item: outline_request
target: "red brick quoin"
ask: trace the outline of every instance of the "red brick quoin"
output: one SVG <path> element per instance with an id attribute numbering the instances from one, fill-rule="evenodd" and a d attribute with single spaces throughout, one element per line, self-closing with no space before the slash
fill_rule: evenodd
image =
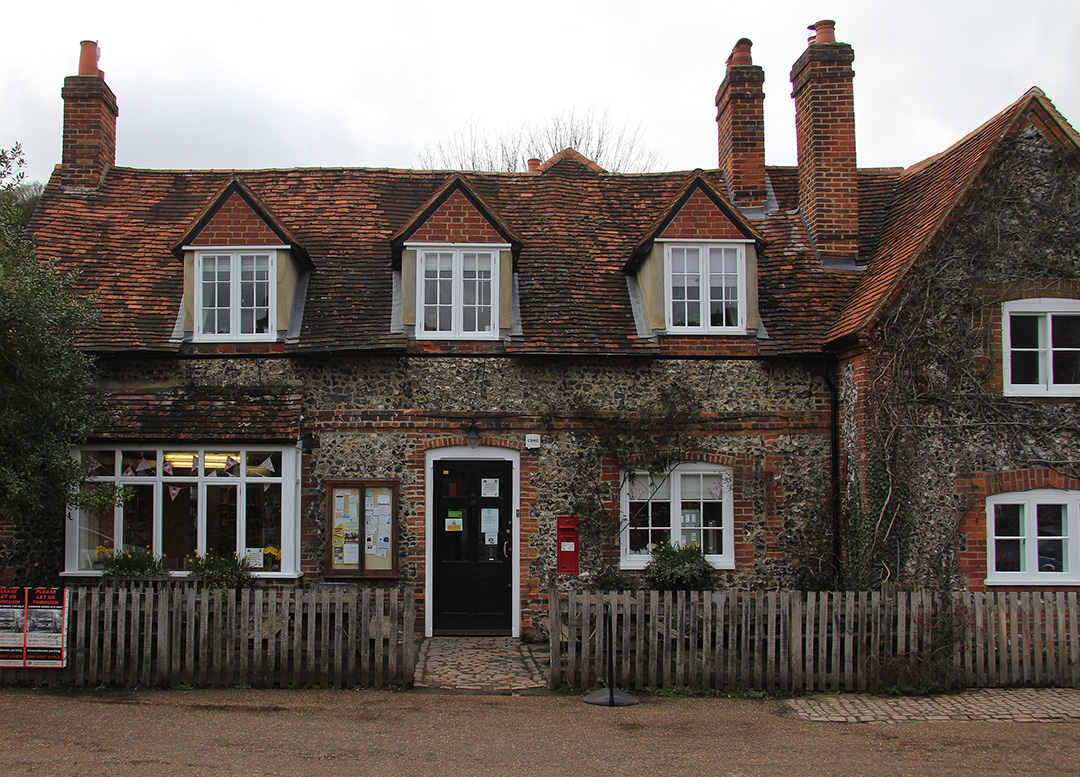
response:
<path id="1" fill-rule="evenodd" d="M 1051 469 L 1040 468 L 996 473 L 981 473 L 959 478 L 956 485 L 956 492 L 967 499 L 969 506 L 960 523 L 960 531 L 964 539 L 959 561 L 960 572 L 966 579 L 968 591 L 986 591 L 987 557 L 987 528 L 986 499 L 996 494 L 1044 489 L 1057 489 L 1080 490 L 1080 479 Z M 992 590 L 1009 590 L 1015 587 L 994 585 Z M 1041 590 L 1054 590 L 1041 583 L 1037 588 Z M 1030 590 L 1032 586 L 1021 586 L 1015 590 Z M 1062 590 L 1076 590 L 1072 586 Z"/>

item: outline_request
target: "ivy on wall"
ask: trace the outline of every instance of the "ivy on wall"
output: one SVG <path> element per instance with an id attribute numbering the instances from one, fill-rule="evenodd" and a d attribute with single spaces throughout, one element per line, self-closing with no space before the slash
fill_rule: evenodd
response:
<path id="1" fill-rule="evenodd" d="M 871 336 L 866 382 L 865 464 L 861 482 L 853 484 L 845 501 L 842 582 L 846 587 L 865 588 L 883 584 L 947 589 L 959 585 L 958 553 L 963 547 L 962 521 L 970 504 L 953 488 L 958 474 L 1044 467 L 1075 474 L 1080 470 L 1080 414 L 1075 401 L 1045 401 L 1002 395 L 1000 338 L 1002 302 L 1022 296 L 1080 296 L 1080 180 L 1073 160 L 1064 157 L 1031 129 L 1002 146 L 942 240 L 913 269 L 903 293 Z"/>
<path id="2" fill-rule="evenodd" d="M 585 427 L 583 451 L 571 476 L 575 483 L 573 509 L 578 517 L 581 537 L 595 547 L 607 549 L 607 556 L 601 560 L 604 565 L 612 565 L 618 562 L 618 537 L 623 527 L 620 513 L 619 494 L 626 480 L 636 472 L 644 472 L 654 476 L 666 476 L 680 462 L 696 459 L 703 447 L 702 436 L 693 432 L 700 428 L 704 407 L 705 393 L 687 384 L 672 381 L 638 404 L 625 403 L 615 408 L 603 408 L 582 397 L 576 398 L 574 411 Z M 613 464 L 619 474 L 617 481 L 603 476 L 604 461 Z"/>

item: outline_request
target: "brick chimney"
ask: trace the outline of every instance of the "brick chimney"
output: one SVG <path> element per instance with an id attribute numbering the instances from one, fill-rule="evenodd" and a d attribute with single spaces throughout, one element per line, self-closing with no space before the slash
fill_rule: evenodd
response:
<path id="1" fill-rule="evenodd" d="M 816 250 L 824 258 L 856 258 L 858 249 L 858 191 L 853 94 L 853 50 L 850 45 L 835 42 L 834 21 L 822 20 L 808 28 L 814 32 L 806 49 L 793 66 L 791 73 L 796 112 L 800 209 Z"/>
<path id="2" fill-rule="evenodd" d="M 739 207 L 759 207 L 765 204 L 766 194 L 764 143 L 763 90 L 764 74 L 761 67 L 753 65 L 750 51 L 753 42 L 743 37 L 736 44 L 727 61 L 727 71 L 715 98 L 717 110 L 719 166 L 725 173 L 733 202 Z"/>
<path id="3" fill-rule="evenodd" d="M 67 187 L 98 187 L 107 168 L 115 164 L 116 120 L 118 114 L 116 97 L 104 80 L 104 74 L 97 66 L 99 51 L 96 41 L 82 41 L 81 47 L 79 75 L 66 77 L 62 93 L 64 104 L 64 114 L 61 181 Z"/>

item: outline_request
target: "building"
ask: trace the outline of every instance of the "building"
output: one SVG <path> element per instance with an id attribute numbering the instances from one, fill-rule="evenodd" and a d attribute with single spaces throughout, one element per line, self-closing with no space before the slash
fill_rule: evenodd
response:
<path id="1" fill-rule="evenodd" d="M 762 588 L 879 584 L 967 587 L 1080 585 L 1080 417 L 1080 187 L 1077 134 L 1036 88 L 948 150 L 908 169 L 857 168 L 851 46 L 835 41 L 833 22 L 821 21 L 790 73 L 797 113 L 798 167 L 765 166 L 762 73 L 745 38 L 735 45 L 716 97 L 719 159 L 716 169 L 629 175 L 608 173 L 570 149 L 519 173 L 346 169 L 162 171 L 115 166 L 117 101 L 97 67 L 97 44 L 84 42 L 79 74 L 65 79 L 63 154 L 32 223 L 40 253 L 80 272 L 79 288 L 98 295 L 102 319 L 80 342 L 100 360 L 99 389 L 126 415 L 78 450 L 90 480 L 128 486 L 129 502 L 110 514 L 70 516 L 63 538 L 64 579 L 94 580 L 102 549 L 143 545 L 181 572 L 193 553 L 246 553 L 266 584 L 299 585 L 326 580 L 373 586 L 417 585 L 425 633 L 520 633 L 542 627 L 548 589 L 611 567 L 632 574 L 644 568 L 655 542 L 700 543 L 725 587 Z"/>

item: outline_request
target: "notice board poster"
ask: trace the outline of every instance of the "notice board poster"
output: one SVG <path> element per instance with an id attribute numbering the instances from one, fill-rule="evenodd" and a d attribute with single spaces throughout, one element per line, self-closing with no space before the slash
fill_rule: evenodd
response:
<path id="1" fill-rule="evenodd" d="M 397 557 L 398 529 L 396 520 L 397 510 L 397 481 L 328 481 L 327 486 L 327 522 L 326 565 L 327 577 L 378 577 L 391 578 L 397 576 Z"/>
<path id="2" fill-rule="evenodd" d="M 60 668 L 65 666 L 68 616 L 67 590 L 56 588 L 34 588 L 30 589 L 3 587 L 0 591 L 0 667 L 19 667 Z"/>

